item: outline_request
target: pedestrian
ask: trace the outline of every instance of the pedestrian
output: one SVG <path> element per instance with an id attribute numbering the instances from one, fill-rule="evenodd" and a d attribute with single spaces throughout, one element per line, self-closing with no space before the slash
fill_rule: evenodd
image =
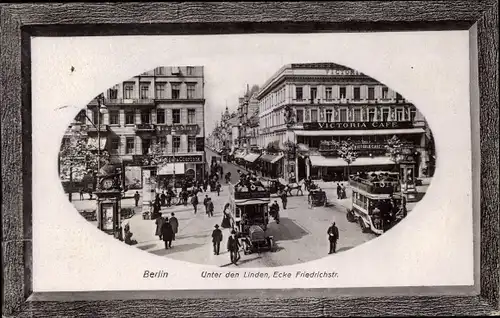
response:
<path id="1" fill-rule="evenodd" d="M 214 250 L 214 255 L 219 255 L 220 249 L 220 244 L 223 239 L 223 235 L 221 229 L 220 231 L 219 226 L 217 223 L 215 226 L 215 230 L 213 230 L 212 237 L 213 246 Z"/>
<path id="2" fill-rule="evenodd" d="M 337 198 L 340 199 L 341 199 L 341 195 L 342 189 L 339 183 L 337 183 Z"/>
<path id="3" fill-rule="evenodd" d="M 220 196 L 221 186 L 221 185 L 218 181 L 216 187 L 217 195 Z"/>
<path id="4" fill-rule="evenodd" d="M 162 195 L 161 193 L 160 198 L 161 206 L 165 206 L 166 204 L 166 196 L 164 191 L 162 191 Z"/>
<path id="5" fill-rule="evenodd" d="M 287 203 L 287 194 L 286 190 L 283 190 L 281 194 L 281 197 L 283 209 L 286 209 Z"/>
<path id="6" fill-rule="evenodd" d="M 176 236 L 176 235 L 178 232 L 179 223 L 177 217 L 176 219 L 175 214 L 173 211 L 169 220 L 170 226 L 171 224 L 173 234 L 172 238 L 175 242 Z"/>
<path id="7" fill-rule="evenodd" d="M 335 224 L 335 222 L 333 222 L 331 226 L 328 229 L 327 233 L 329 237 L 329 254 L 336 253 L 336 248 L 337 242 L 339 238 L 339 234 L 338 229 Z"/>
<path id="8" fill-rule="evenodd" d="M 227 245 L 227 249 L 230 253 L 230 262 L 236 265 L 237 262 L 240 258 L 239 250 L 240 246 L 240 244 L 237 238 L 236 237 L 236 231 L 232 229 L 231 234 L 231 235 L 228 239 Z"/>
<path id="9" fill-rule="evenodd" d="M 159 238 L 161 241 L 162 239 L 162 227 L 165 222 L 165 218 L 162 216 L 161 216 L 157 218 L 155 222 L 156 224 L 156 230 L 155 235 L 160 237 Z"/>
<path id="10" fill-rule="evenodd" d="M 157 204 L 156 200 L 153 204 L 153 213 L 151 217 L 153 219 L 159 218 L 157 217 L 161 216 L 161 214 L 160 212 L 161 208 L 159 202 Z"/>
<path id="11" fill-rule="evenodd" d="M 208 203 L 210 199 L 208 196 L 209 195 L 206 195 L 203 202 L 205 209 L 206 214 L 209 215 L 208 207 Z"/>
<path id="12" fill-rule="evenodd" d="M 211 199 L 209 197 L 208 206 L 209 217 L 213 217 L 214 205 Z"/>
<path id="13" fill-rule="evenodd" d="M 138 207 L 138 203 L 140 198 L 140 195 L 138 191 L 136 191 L 134 195 L 135 205 L 135 207 Z"/>
<path id="14" fill-rule="evenodd" d="M 346 188 L 343 184 L 341 190 L 341 197 L 342 199 L 346 199 L 347 198 L 346 193 Z"/>
<path id="15" fill-rule="evenodd" d="M 155 197 L 154 204 L 160 206 L 161 202 L 160 201 L 160 194 L 158 193 L 156 193 Z"/>
<path id="16" fill-rule="evenodd" d="M 130 230 L 130 228 L 129 224 L 126 224 L 124 228 L 125 238 L 124 237 L 124 242 L 128 245 L 136 245 L 138 242 L 136 240 L 132 239 L 133 234 Z"/>
<path id="17" fill-rule="evenodd" d="M 204 192 L 207 192 L 208 186 L 208 177 L 204 180 L 203 187 Z"/>
<path id="18" fill-rule="evenodd" d="M 83 193 L 84 193 L 83 189 L 80 189 L 79 192 L 80 196 L 80 200 L 84 200 L 84 198 Z"/>
<path id="19" fill-rule="evenodd" d="M 194 214 L 198 213 L 197 212 L 197 208 L 198 202 L 199 204 L 198 198 L 196 194 L 194 194 L 191 199 L 191 203 L 193 206 L 194 210 Z"/>
<path id="20" fill-rule="evenodd" d="M 165 249 L 168 249 L 172 247 L 173 233 L 172 227 L 170 223 L 169 222 L 168 218 L 165 218 L 165 221 L 161 229 L 163 240 L 165 243 Z"/>

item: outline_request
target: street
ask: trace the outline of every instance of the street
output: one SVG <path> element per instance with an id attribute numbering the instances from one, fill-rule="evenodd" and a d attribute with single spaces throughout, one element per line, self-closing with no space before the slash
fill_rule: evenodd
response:
<path id="1" fill-rule="evenodd" d="M 268 234 L 273 236 L 277 247 L 275 252 L 265 252 L 246 255 L 242 253 L 237 267 L 269 267 L 289 265 L 311 261 L 328 255 L 329 245 L 327 237 L 327 229 L 334 220 L 339 230 L 340 237 L 337 247 L 338 252 L 345 251 L 372 239 L 376 235 L 362 232 L 357 224 L 348 222 L 345 215 L 345 208 L 333 198 L 333 183 L 332 190 L 327 194 L 332 206 L 309 208 L 307 202 L 307 193 L 303 196 L 295 196 L 289 197 L 287 209 L 283 211 L 280 199 L 272 196 L 271 201 L 277 200 L 280 206 L 280 224 L 276 224 L 272 217 L 269 225 Z M 135 247 L 157 255 L 200 264 L 207 264 L 219 266 L 236 266 L 230 263 L 229 254 L 226 249 L 226 243 L 230 233 L 229 229 L 222 229 L 224 238 L 221 244 L 221 253 L 217 256 L 213 254 L 211 235 L 215 225 L 222 222 L 224 204 L 228 202 L 228 186 L 221 180 L 223 187 L 219 197 L 216 192 L 207 193 L 214 203 L 214 217 L 210 218 L 206 215 L 203 205 L 204 193 L 198 194 L 200 203 L 197 214 L 195 214 L 192 206 L 163 207 L 161 211 L 164 217 L 170 217 L 173 212 L 179 221 L 179 231 L 172 245 L 173 249 L 164 249 L 164 243 L 155 235 L 156 225 L 154 220 L 143 220 L 140 210 L 131 218 L 124 221 L 128 223 L 134 239 L 139 242 Z M 241 168 L 229 163 L 223 163 L 224 173 L 230 171 L 233 179 L 237 178 L 237 170 Z M 74 203 L 78 210 L 91 207 L 94 200 L 75 201 Z M 122 199 L 122 207 L 133 207 L 133 199 Z M 214 154 L 207 148 L 207 161 Z"/>

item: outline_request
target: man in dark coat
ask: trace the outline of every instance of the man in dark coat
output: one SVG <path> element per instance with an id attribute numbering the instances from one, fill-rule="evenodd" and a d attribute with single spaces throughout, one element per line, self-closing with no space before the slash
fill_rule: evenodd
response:
<path id="1" fill-rule="evenodd" d="M 228 239 L 227 245 L 227 249 L 230 253 L 230 257 L 231 263 L 236 264 L 240 257 L 239 252 L 240 244 L 237 238 L 236 237 L 236 231 L 232 229 L 231 234 L 231 235 Z"/>
<path id="2" fill-rule="evenodd" d="M 280 197 L 281 197 L 283 209 L 286 209 L 287 203 L 287 194 L 286 189 L 284 189 L 281 194 Z"/>
<path id="3" fill-rule="evenodd" d="M 209 217 L 213 217 L 214 207 L 214 205 L 211 199 L 209 197 L 208 206 L 208 211 Z"/>
<path id="4" fill-rule="evenodd" d="M 218 196 L 220 196 L 221 186 L 222 185 L 218 182 L 217 181 L 216 189 Z"/>
<path id="5" fill-rule="evenodd" d="M 341 199 L 341 197 L 342 189 L 339 183 L 337 183 L 337 199 Z"/>
<path id="6" fill-rule="evenodd" d="M 335 222 L 333 222 L 333 223 L 328 229 L 327 233 L 329 237 L 329 246 L 330 246 L 329 250 L 329 254 L 335 253 L 336 251 L 337 240 L 339 239 L 339 233 L 338 229 L 335 224 Z"/>
<path id="7" fill-rule="evenodd" d="M 165 218 L 165 221 L 162 227 L 162 233 L 163 239 L 165 243 L 165 249 L 171 248 L 172 247 L 173 233 L 172 227 L 170 223 L 169 222 L 168 218 Z"/>
<path id="8" fill-rule="evenodd" d="M 197 212 L 197 206 L 199 202 L 198 203 L 198 198 L 196 194 L 194 194 L 191 199 L 191 203 L 193 206 L 194 210 L 194 214 L 198 213 Z"/>
<path id="9" fill-rule="evenodd" d="M 175 237 L 178 232 L 179 224 L 178 220 L 175 216 L 175 214 L 176 213 L 172 212 L 170 217 L 169 222 L 171 226 L 173 234 L 173 239 L 174 241 L 176 237 Z"/>
<path id="10" fill-rule="evenodd" d="M 223 235 L 221 229 L 220 231 L 219 226 L 217 223 L 215 226 L 215 231 L 214 229 L 212 235 L 212 239 L 214 250 L 214 255 L 219 255 L 220 249 L 220 244 L 223 239 Z"/>
<path id="11" fill-rule="evenodd" d="M 208 196 L 209 195 L 206 195 L 203 202 L 205 209 L 206 214 L 209 215 L 208 207 L 208 203 L 210 199 Z"/>
<path id="12" fill-rule="evenodd" d="M 140 196 L 139 192 L 137 190 L 135 194 L 134 195 L 135 205 L 137 208 L 139 200 Z"/>

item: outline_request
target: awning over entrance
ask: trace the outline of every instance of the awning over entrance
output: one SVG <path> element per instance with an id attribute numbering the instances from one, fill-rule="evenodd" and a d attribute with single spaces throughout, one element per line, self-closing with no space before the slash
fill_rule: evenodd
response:
<path id="1" fill-rule="evenodd" d="M 312 166 L 321 167 L 343 167 L 348 165 L 342 158 L 330 158 L 322 156 L 310 156 L 310 161 Z M 380 157 L 363 157 L 357 158 L 353 163 L 352 161 L 351 166 L 366 166 L 387 165 L 391 165 L 396 164 L 388 157 L 382 156 Z"/>
<path id="2" fill-rule="evenodd" d="M 260 160 L 274 164 L 275 163 L 284 157 L 282 156 L 284 155 L 272 155 L 266 154 L 268 155 L 262 155 L 260 158 Z"/>
<path id="3" fill-rule="evenodd" d="M 95 137 L 89 137 L 87 143 L 88 146 L 92 148 L 97 149 L 98 147 L 98 139 L 100 138 Z M 100 140 L 100 150 L 104 150 L 106 148 L 107 138 L 102 136 L 101 135 Z"/>
<path id="4" fill-rule="evenodd" d="M 157 175 L 173 175 L 174 173 L 174 167 L 175 169 L 175 174 L 177 175 L 184 174 L 185 172 L 185 164 L 183 163 L 169 163 L 164 166 L 163 166 L 158 170 Z"/>
<path id="5" fill-rule="evenodd" d="M 411 128 L 407 129 L 389 129 L 367 130 L 296 130 L 295 134 L 299 136 L 346 136 L 369 135 L 387 135 L 410 134 L 416 134 L 425 133 L 425 130 L 422 128 Z"/>
<path id="6" fill-rule="evenodd" d="M 256 161 L 260 156 L 260 154 L 252 153 L 249 154 L 244 157 L 245 162 L 246 161 L 252 163 Z"/>

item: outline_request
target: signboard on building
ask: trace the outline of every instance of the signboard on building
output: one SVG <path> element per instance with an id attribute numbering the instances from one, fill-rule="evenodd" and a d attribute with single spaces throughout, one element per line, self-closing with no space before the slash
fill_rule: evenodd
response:
<path id="1" fill-rule="evenodd" d="M 303 123 L 304 130 L 362 130 L 385 129 L 402 129 L 413 128 L 413 122 L 409 121 L 395 121 L 391 122 L 317 122 Z"/>
<path id="2" fill-rule="evenodd" d="M 203 156 L 201 155 L 191 155 L 193 156 L 181 155 L 177 156 L 169 155 L 170 156 L 165 156 L 165 163 L 203 163 Z M 146 155 L 133 155 L 132 162 L 128 165 L 140 166 L 145 165 L 149 165 L 151 160 L 150 156 Z"/>
<path id="3" fill-rule="evenodd" d="M 168 134 L 172 134 L 172 128 L 173 128 L 176 135 L 187 135 L 194 136 L 198 134 L 200 129 L 199 130 L 199 125 L 195 124 L 190 124 L 186 125 L 158 125 L 157 127 L 158 131 L 162 132 L 168 135 Z"/>

